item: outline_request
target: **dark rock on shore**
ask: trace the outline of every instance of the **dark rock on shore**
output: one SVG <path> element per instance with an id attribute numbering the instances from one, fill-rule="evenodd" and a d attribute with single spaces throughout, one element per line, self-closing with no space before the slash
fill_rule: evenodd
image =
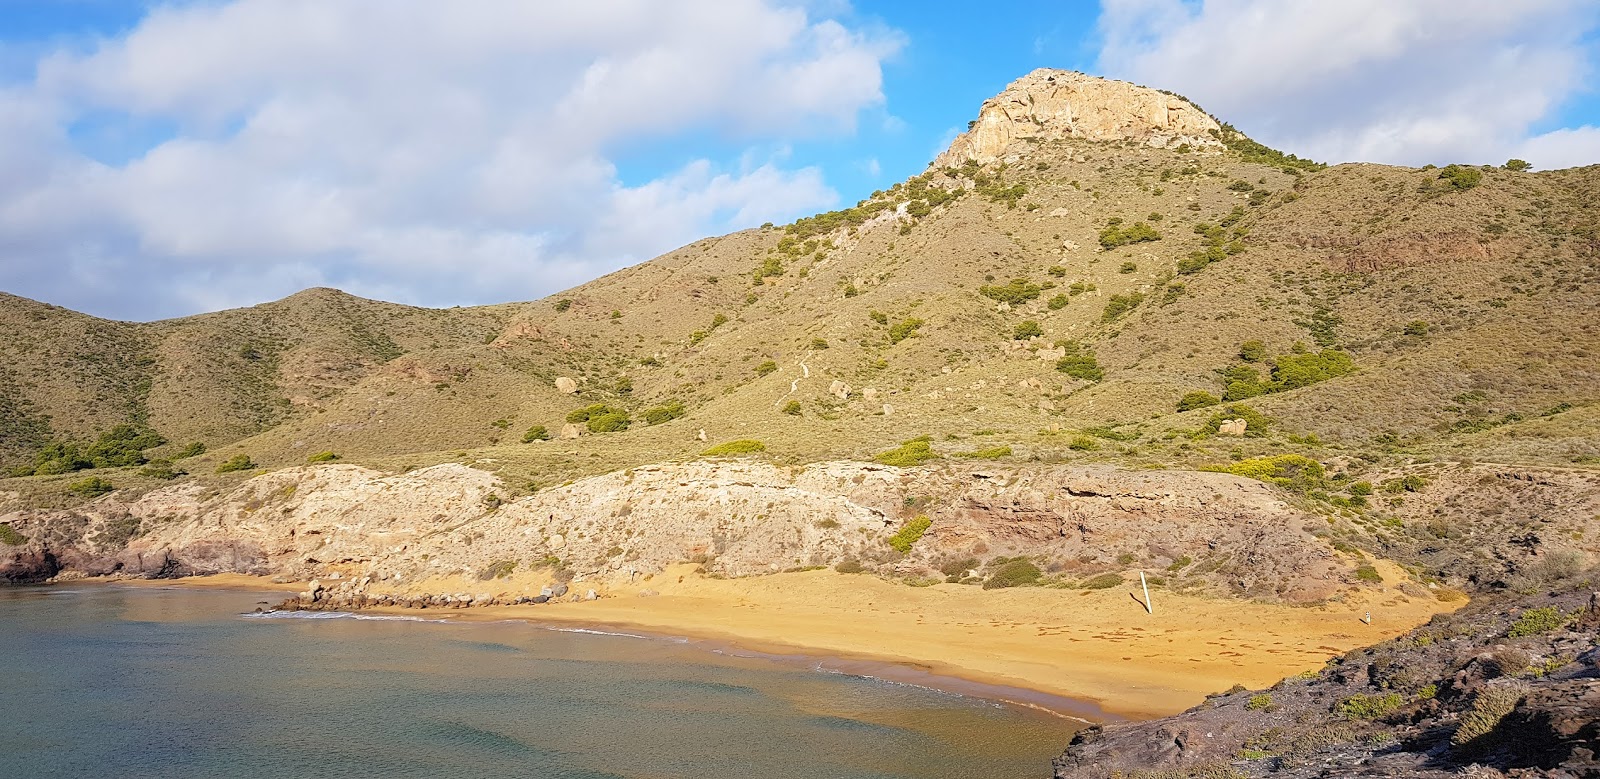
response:
<path id="1" fill-rule="evenodd" d="M 1078 733 L 1053 765 L 1055 779 L 1107 779 L 1111 777 L 1282 777 L 1286 779 L 1357 776 L 1432 777 L 1452 776 L 1587 779 L 1600 776 L 1600 597 L 1591 595 L 1597 578 L 1593 571 L 1554 591 L 1526 595 L 1488 594 L 1453 615 L 1442 615 L 1405 636 L 1334 659 L 1322 672 L 1287 679 L 1268 690 L 1225 692 L 1182 714 L 1148 722 L 1092 727 Z"/>

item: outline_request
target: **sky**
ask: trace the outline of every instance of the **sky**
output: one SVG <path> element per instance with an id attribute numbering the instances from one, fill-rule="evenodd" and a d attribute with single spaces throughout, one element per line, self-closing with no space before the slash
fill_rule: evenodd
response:
<path id="1" fill-rule="evenodd" d="M 144 321 L 262 303 L 315 285 L 417 306 L 471 305 L 540 298 L 701 238 L 841 207 L 920 172 L 1005 84 L 1040 66 L 1072 69 L 1176 91 L 1270 146 L 1325 162 L 1500 163 L 1516 156 L 1542 170 L 1600 163 L 1600 2 L 1589 0 L 1037 0 L 977 5 L 936 0 L 591 0 L 579 4 L 514 0 L 0 0 L 0 290 L 111 318 Z"/>

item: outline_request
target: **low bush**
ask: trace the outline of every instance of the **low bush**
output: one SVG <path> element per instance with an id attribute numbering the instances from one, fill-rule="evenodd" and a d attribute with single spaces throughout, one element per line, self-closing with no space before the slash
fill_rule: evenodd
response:
<path id="1" fill-rule="evenodd" d="M 1045 287 L 1022 278 L 1016 278 L 1004 285 L 985 285 L 978 288 L 981 294 L 994 300 L 1012 305 L 1017 305 L 1038 298 L 1042 293 Z"/>
<path id="2" fill-rule="evenodd" d="M 1437 179 L 1445 184 L 1453 191 L 1463 191 L 1471 189 L 1479 185 L 1482 179 L 1482 172 L 1475 167 L 1452 164 L 1440 169 Z"/>
<path id="3" fill-rule="evenodd" d="M 254 469 L 256 466 L 248 455 L 243 454 L 239 454 L 225 461 L 217 466 L 216 473 L 225 473 L 249 470 Z"/>
<path id="4" fill-rule="evenodd" d="M 501 560 L 492 563 L 477 573 L 477 577 L 481 580 L 486 581 L 505 578 L 511 575 L 515 570 L 517 564 L 515 560 Z"/>
<path id="5" fill-rule="evenodd" d="M 775 361 L 771 360 L 766 360 L 756 366 L 754 370 L 759 376 L 766 376 L 776 371 L 778 367 Z"/>
<path id="6" fill-rule="evenodd" d="M 995 566 L 982 585 L 984 589 L 997 589 L 1036 584 L 1042 577 L 1043 573 L 1034 563 L 1025 558 L 998 558 L 990 563 Z"/>
<path id="7" fill-rule="evenodd" d="M 584 408 L 571 411 L 565 419 L 574 424 L 583 423 L 591 432 L 598 433 L 624 431 L 631 425 L 631 419 L 625 410 L 603 404 L 593 404 Z"/>
<path id="8" fill-rule="evenodd" d="M 1375 720 L 1391 714 L 1404 704 L 1404 700 L 1400 694 L 1391 692 L 1383 695 L 1373 694 L 1357 694 L 1344 699 L 1335 705 L 1335 712 L 1350 719 Z"/>
<path id="9" fill-rule="evenodd" d="M 1245 459 L 1220 468 L 1208 468 L 1277 485 L 1296 491 L 1304 491 L 1323 484 L 1326 470 L 1320 462 L 1298 454 L 1282 454 Z"/>
<path id="10" fill-rule="evenodd" d="M 931 449 L 931 439 L 927 435 L 903 442 L 899 447 L 878 454 L 874 459 L 878 463 L 892 466 L 905 467 L 911 467 L 920 465 L 938 457 Z"/>
<path id="11" fill-rule="evenodd" d="M 1145 222 L 1138 222 L 1126 228 L 1118 224 L 1110 225 L 1099 233 L 1099 242 L 1105 249 L 1111 249 L 1130 244 L 1160 240 L 1161 236 L 1155 229 Z"/>
<path id="12" fill-rule="evenodd" d="M 1428 322 L 1421 320 L 1412 320 L 1405 325 L 1403 331 L 1406 336 L 1425 336 L 1429 333 L 1430 327 Z"/>
<path id="13" fill-rule="evenodd" d="M 1080 589 L 1091 590 L 1097 590 L 1108 589 L 1122 585 L 1126 581 L 1120 574 L 1114 573 L 1106 573 L 1091 578 L 1083 582 L 1078 585 Z"/>
<path id="14" fill-rule="evenodd" d="M 793 416 L 800 416 L 802 413 L 802 404 L 797 400 L 790 400 L 782 407 L 782 413 Z"/>
<path id="15" fill-rule="evenodd" d="M 549 440 L 550 436 L 548 429 L 543 425 L 535 425 L 526 430 L 521 439 L 522 443 L 532 443 L 538 441 L 542 441 Z"/>
<path id="16" fill-rule="evenodd" d="M 323 451 L 309 456 L 306 460 L 310 463 L 319 463 L 332 462 L 341 459 L 341 456 L 331 451 Z"/>
<path id="17" fill-rule="evenodd" d="M 1526 692 L 1526 688 L 1521 684 L 1486 685 L 1476 693 L 1468 710 L 1461 716 L 1457 729 L 1450 739 L 1452 746 L 1460 748 L 1487 736 L 1511 713 Z"/>
<path id="18" fill-rule="evenodd" d="M 1564 627 L 1568 620 L 1567 616 L 1554 606 L 1530 609 L 1523 612 L 1508 630 L 1507 637 L 1515 638 L 1546 634 Z"/>
<path id="19" fill-rule="evenodd" d="M 712 457 L 725 456 L 734 456 L 765 451 L 766 447 L 763 442 L 751 439 L 741 439 L 722 443 L 709 448 L 701 452 L 702 456 Z"/>
<path id="20" fill-rule="evenodd" d="M 906 522 L 887 542 L 890 546 L 903 554 L 908 553 L 912 547 L 925 533 L 931 526 L 931 519 L 925 515 L 919 515 Z"/>
<path id="21" fill-rule="evenodd" d="M 1080 451 L 1092 451 L 1099 448 L 1099 443 L 1095 438 L 1085 435 L 1078 435 L 1073 438 L 1069 444 L 1069 449 Z"/>
<path id="22" fill-rule="evenodd" d="M 1101 321 L 1107 323 L 1114 321 L 1139 306 L 1144 301 L 1144 294 L 1137 292 L 1133 292 L 1125 295 L 1112 295 L 1102 312 Z"/>
<path id="23" fill-rule="evenodd" d="M 71 483 L 67 488 L 68 492 L 87 498 L 93 498 L 114 491 L 115 487 L 111 482 L 99 477 L 91 477 Z"/>
<path id="24" fill-rule="evenodd" d="M 1364 564 L 1357 567 L 1354 572 L 1354 576 L 1358 581 L 1375 584 L 1382 584 L 1383 578 L 1376 568 L 1370 564 Z"/>
<path id="25" fill-rule="evenodd" d="M 896 344 L 915 335 L 920 328 L 925 324 L 924 320 L 917 318 L 907 318 L 891 326 L 888 335 L 891 344 Z"/>
<path id="26" fill-rule="evenodd" d="M 976 450 L 969 452 L 961 453 L 955 456 L 967 459 L 998 460 L 1012 455 L 1013 451 L 1010 446 L 1003 446 L 990 447 Z"/>
<path id="27" fill-rule="evenodd" d="M 859 574 L 865 572 L 866 568 L 859 560 L 847 559 L 839 563 L 835 566 L 835 570 L 839 573 L 844 574 Z"/>
<path id="28" fill-rule="evenodd" d="M 1098 364 L 1097 359 L 1092 350 L 1082 346 L 1077 341 L 1057 343 L 1065 350 L 1065 355 L 1056 362 L 1056 370 L 1074 378 L 1097 382 L 1104 378 L 1104 371 Z"/>
<path id="29" fill-rule="evenodd" d="M 166 460 L 152 460 L 143 467 L 139 472 L 141 476 L 165 480 L 172 480 L 186 474 L 182 470 L 175 468 L 171 462 Z"/>
<path id="30" fill-rule="evenodd" d="M 1044 333 L 1042 328 L 1038 322 L 1034 320 L 1025 320 L 1014 327 L 1012 338 L 1015 340 L 1026 340 L 1032 338 L 1042 337 Z"/>
<path id="31" fill-rule="evenodd" d="M 8 523 L 0 523 L 0 543 L 12 546 L 18 546 L 27 542 L 29 538 L 15 530 L 13 526 Z"/>
<path id="32" fill-rule="evenodd" d="M 641 415 L 647 425 L 655 425 L 660 424 L 683 417 L 687 412 L 682 402 L 673 400 L 658 406 L 647 409 Z"/>
<path id="33" fill-rule="evenodd" d="M 1250 697 L 1246 703 L 1245 708 L 1252 711 L 1263 710 L 1271 710 L 1275 707 L 1273 697 L 1270 693 L 1260 693 Z"/>
<path id="34" fill-rule="evenodd" d="M 1180 399 L 1177 405 L 1177 411 L 1184 412 L 1216 405 L 1222 401 L 1210 393 L 1202 391 L 1194 391 L 1186 394 Z"/>

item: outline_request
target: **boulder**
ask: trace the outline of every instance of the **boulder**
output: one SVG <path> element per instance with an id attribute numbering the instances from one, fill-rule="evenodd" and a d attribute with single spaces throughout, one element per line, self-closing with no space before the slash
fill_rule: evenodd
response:
<path id="1" fill-rule="evenodd" d="M 561 429 L 559 435 L 560 439 L 574 439 L 578 438 L 586 433 L 586 428 L 574 423 L 565 423 Z"/>
<path id="2" fill-rule="evenodd" d="M 564 394 L 575 394 L 578 389 L 578 383 L 572 378 L 563 376 L 555 379 L 555 388 Z"/>
<path id="3" fill-rule="evenodd" d="M 1221 422 L 1219 426 L 1219 433 L 1223 435 L 1234 436 L 1240 436 L 1245 435 L 1248 425 L 1247 421 L 1243 419 L 1226 419 Z"/>
<path id="4" fill-rule="evenodd" d="M 850 386 L 841 380 L 834 380 L 829 387 L 828 392 L 841 400 L 845 400 L 849 397 L 851 390 Z"/>
<path id="5" fill-rule="evenodd" d="M 561 597 L 566 595 L 569 591 L 568 585 L 564 583 L 557 583 L 551 590 L 551 597 Z"/>
<path id="6" fill-rule="evenodd" d="M 540 604 L 544 604 L 551 600 L 551 594 L 542 594 L 531 599 L 533 603 Z"/>

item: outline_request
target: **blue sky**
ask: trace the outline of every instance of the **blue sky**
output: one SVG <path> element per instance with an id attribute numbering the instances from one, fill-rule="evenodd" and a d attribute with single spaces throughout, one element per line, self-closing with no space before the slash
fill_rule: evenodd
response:
<path id="1" fill-rule="evenodd" d="M 702 237 L 845 205 L 919 172 L 988 97 L 1036 66 L 1076 69 L 1178 91 L 1267 144 L 1320 160 L 1411 164 L 1528 159 L 1542 169 L 1600 162 L 1600 97 L 1595 92 L 1600 4 L 1582 0 L 1117 0 L 991 4 L 823 0 L 597 0 L 580 5 L 491 0 L 447 4 L 422 0 L 208 0 L 168 4 L 121 0 L 0 0 L 0 289 L 115 318 L 147 319 L 259 303 L 317 284 L 421 306 L 535 299 Z"/>

